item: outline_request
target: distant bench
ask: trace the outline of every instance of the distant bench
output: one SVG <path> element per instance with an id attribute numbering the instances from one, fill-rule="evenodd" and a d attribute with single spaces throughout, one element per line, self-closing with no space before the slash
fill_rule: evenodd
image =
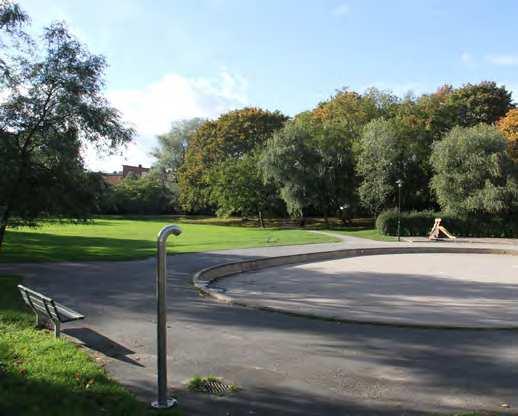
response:
<path id="1" fill-rule="evenodd" d="M 54 333 L 56 337 L 60 337 L 60 328 L 62 323 L 83 319 L 85 316 L 56 302 L 52 299 L 40 293 L 30 289 L 22 285 L 18 285 L 18 288 L 25 302 L 33 311 L 36 315 L 36 326 L 39 327 L 43 326 L 42 317 L 53 324 Z"/>

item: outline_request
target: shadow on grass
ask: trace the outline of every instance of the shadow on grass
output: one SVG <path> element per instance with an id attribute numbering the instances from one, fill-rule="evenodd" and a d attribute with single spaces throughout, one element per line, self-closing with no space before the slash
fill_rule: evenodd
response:
<path id="1" fill-rule="evenodd" d="M 23 232 L 7 233 L 0 257 L 0 261 L 5 263 L 12 262 L 72 261 L 93 260 L 125 260 L 139 258 L 145 258 L 153 255 L 156 249 L 154 241 L 125 239 L 118 239 L 102 237 L 85 237 L 73 235 L 59 235 L 47 233 Z"/>
<path id="2" fill-rule="evenodd" d="M 84 377 L 80 374 L 70 374 L 66 383 L 61 381 L 65 379 L 63 373 L 50 375 L 44 379 L 37 377 L 32 378 L 30 372 L 26 371 L 22 362 L 14 365 L 0 367 L 0 415 L 77 416 L 107 415 L 120 416 L 135 416 L 155 414 L 143 402 L 139 402 L 134 396 L 122 387 L 111 382 L 106 375 L 99 373 L 91 377 Z M 0 356 L 4 360 L 9 357 L 16 359 L 16 355 L 7 343 L 0 342 Z M 66 363 L 63 363 L 62 373 L 66 371 Z M 172 415 L 177 413 L 168 412 L 163 414 Z"/>
<path id="3" fill-rule="evenodd" d="M 0 254 L 0 263 L 64 261 L 87 261 L 98 260 L 114 261 L 142 259 L 156 255 L 156 243 L 154 233 L 149 239 L 135 238 L 112 238 L 104 236 L 61 235 L 43 232 L 18 231 L 7 233 Z M 244 248 L 328 242 L 320 236 L 308 234 L 295 238 L 276 234 L 274 229 L 253 231 L 230 233 L 220 233 L 212 229 L 205 234 L 197 229 L 169 241 L 168 254 L 187 252 L 197 252 L 238 248 Z"/>

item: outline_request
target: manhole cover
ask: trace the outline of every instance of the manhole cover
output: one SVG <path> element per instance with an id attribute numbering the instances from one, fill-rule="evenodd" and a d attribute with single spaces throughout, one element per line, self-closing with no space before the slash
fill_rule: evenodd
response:
<path id="1" fill-rule="evenodd" d="M 238 389 L 235 384 L 229 384 L 224 382 L 218 378 L 214 377 L 209 377 L 205 378 L 195 377 L 189 382 L 188 387 L 191 391 L 202 392 L 212 394 L 222 394 L 236 392 Z"/>

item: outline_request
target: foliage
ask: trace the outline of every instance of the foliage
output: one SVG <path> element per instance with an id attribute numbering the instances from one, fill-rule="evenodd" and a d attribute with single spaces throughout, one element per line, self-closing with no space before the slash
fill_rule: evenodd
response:
<path id="1" fill-rule="evenodd" d="M 11 48 L 20 48 L 31 44 L 30 39 L 24 30 L 30 20 L 28 15 L 21 9 L 19 5 L 9 0 L 0 0 L 0 82 L 3 87 L 13 81 L 11 71 L 11 66 L 15 65 L 16 58 L 11 55 Z"/>
<path id="2" fill-rule="evenodd" d="M 152 154 L 157 160 L 151 169 L 160 179 L 162 186 L 172 193 L 178 194 L 178 173 L 185 160 L 185 155 L 188 148 L 191 137 L 196 131 L 206 120 L 198 118 L 184 120 L 173 123 L 171 130 L 167 133 L 157 137 L 158 141 L 158 147 L 153 150 Z"/>
<path id="3" fill-rule="evenodd" d="M 162 183 L 160 178 L 157 173 L 153 171 L 142 177 L 136 177 L 129 175 L 116 185 L 109 186 L 104 191 L 101 198 L 102 202 L 99 211 L 106 214 L 156 214 L 171 213 L 177 204 L 177 195 Z"/>
<path id="4" fill-rule="evenodd" d="M 439 204 L 446 212 L 458 214 L 507 214 L 516 210 L 518 205 L 518 187 L 516 166 L 510 159 L 506 150 L 507 144 L 506 140 L 495 127 L 481 124 L 470 128 L 456 127 L 447 134 L 442 141 L 435 143 L 431 159 L 431 163 L 435 173 L 431 181 L 431 187 L 435 192 Z"/>
<path id="5" fill-rule="evenodd" d="M 65 215 L 79 217 L 87 214 L 91 204 L 84 202 L 95 197 L 88 194 L 88 176 L 84 171 L 80 150 L 83 143 L 90 143 L 96 147 L 112 150 L 129 141 L 134 131 L 122 124 L 118 111 L 112 108 L 102 94 L 104 70 L 106 66 L 104 58 L 91 54 L 71 35 L 63 24 L 57 22 L 44 30 L 41 55 L 37 45 L 31 45 L 26 53 L 21 48 L 13 50 L 20 55 L 6 68 L 10 78 L 2 83 L 5 98 L 0 105 L 0 245 L 10 218 L 15 215 L 18 222 L 32 223 L 40 215 Z"/>
<path id="6" fill-rule="evenodd" d="M 397 107 L 399 102 L 398 98 L 386 92 L 371 88 L 366 91 L 363 95 L 347 89 L 338 90 L 336 94 L 328 100 L 318 104 L 316 108 L 312 110 L 311 114 L 316 121 L 335 125 L 340 124 L 341 128 L 347 136 L 355 142 L 359 139 L 363 127 L 370 121 L 376 118 L 392 116 Z M 306 117 L 305 112 L 296 117 Z"/>
<path id="7" fill-rule="evenodd" d="M 191 137 L 186 153 L 185 161 L 179 170 L 178 179 L 180 191 L 180 201 L 183 208 L 188 211 L 197 211 L 206 209 L 211 207 L 211 190 L 209 184 L 210 170 L 228 159 L 238 159 L 251 152 L 266 141 L 270 136 L 284 124 L 286 117 L 278 112 L 271 112 L 255 108 L 244 108 L 244 109 L 232 111 L 222 115 L 217 120 L 207 121 L 200 126 Z"/>
<path id="8" fill-rule="evenodd" d="M 0 276 L 0 378 L 0 415 L 30 415 L 37 414 L 43 416 L 68 415 L 83 416 L 106 414 L 117 416 L 142 416 L 155 414 L 153 410 L 148 409 L 147 403 L 140 402 L 128 391 L 109 377 L 103 368 L 99 367 L 88 355 L 74 344 L 63 339 L 56 339 L 46 331 L 33 329 L 34 317 L 23 305 L 16 286 L 21 280 L 11 276 Z M 165 415 L 179 415 L 178 410 L 166 411 Z"/>
<path id="9" fill-rule="evenodd" d="M 429 136 L 428 142 L 430 143 L 434 140 L 440 140 L 442 136 L 457 124 L 456 113 L 450 104 L 450 98 L 454 90 L 452 86 L 448 85 L 443 85 L 431 94 L 425 94 L 419 97 L 415 102 L 411 101 L 407 101 L 404 106 L 401 106 L 400 112 L 400 116 L 403 121 Z"/>
<path id="10" fill-rule="evenodd" d="M 387 94 L 373 88 L 367 91 L 365 95 L 344 88 L 336 92 L 336 94 L 326 101 L 319 103 L 313 111 L 314 116 L 321 121 L 325 120 L 329 121 L 332 120 L 339 121 L 348 126 L 351 130 L 355 129 L 359 129 L 370 120 L 382 116 L 381 112 L 386 111 L 397 102 L 397 98 L 389 94 Z"/>
<path id="11" fill-rule="evenodd" d="M 156 237 L 161 228 L 172 222 L 179 223 L 176 219 L 167 217 L 159 219 L 98 219 L 83 223 L 43 221 L 38 228 L 21 227 L 7 230 L 4 249 L 0 255 L 0 262 L 74 261 L 104 260 L 109 261 L 138 259 L 155 256 L 156 252 Z M 237 248 L 245 248 L 313 243 L 332 242 L 337 240 L 328 236 L 297 230 L 267 229 L 180 223 L 183 232 L 180 236 L 169 239 L 168 253 L 200 252 Z"/>
<path id="12" fill-rule="evenodd" d="M 355 179 L 353 162 L 352 147 L 354 138 L 349 128 L 337 122 L 317 120 L 312 114 L 306 114 L 288 123 L 268 141 L 261 162 L 261 167 L 266 178 L 279 184 L 281 195 L 290 214 L 303 216 L 307 210 L 313 209 L 323 214 L 326 219 L 329 215 L 337 212 L 341 206 L 355 204 Z"/>
<path id="13" fill-rule="evenodd" d="M 467 84 L 455 90 L 449 95 L 448 102 L 451 109 L 456 115 L 456 121 L 455 125 L 466 127 L 474 126 L 480 123 L 494 124 L 508 112 L 513 107 L 511 93 L 503 86 L 499 86 L 494 82 L 484 81 L 477 84 Z"/>
<path id="14" fill-rule="evenodd" d="M 427 184 L 429 176 L 428 160 L 430 151 L 426 138 L 420 130 L 411 128 L 405 125 L 404 120 L 394 118 L 389 120 L 379 119 L 373 120 L 365 126 L 360 142 L 357 166 L 357 170 L 362 179 L 359 188 L 359 194 L 362 204 L 373 213 L 379 212 L 384 207 L 396 205 L 397 188 L 396 181 L 402 179 L 404 188 L 404 207 L 419 207 L 429 205 L 430 198 Z"/>
<path id="15" fill-rule="evenodd" d="M 485 215 L 464 215 L 450 214 L 441 212 L 427 211 L 401 212 L 401 227 L 400 232 L 402 236 L 428 236 L 434 223 L 435 218 L 441 218 L 443 224 L 453 235 L 463 237 L 483 237 L 514 238 L 518 238 L 518 215 L 503 216 Z M 380 234 L 393 236 L 397 235 L 397 230 L 398 214 L 396 210 L 388 210 L 381 213 L 376 220 L 376 228 Z"/>
<path id="16" fill-rule="evenodd" d="M 498 121 L 497 127 L 501 133 L 505 136 L 508 141 L 508 150 L 509 154 L 514 161 L 518 163 L 518 109 L 511 109 L 503 118 Z"/>
<path id="17" fill-rule="evenodd" d="M 264 183 L 258 167 L 258 155 L 250 153 L 238 159 L 229 159 L 221 163 L 212 169 L 208 180 L 211 188 L 211 199 L 218 208 L 217 214 L 223 216 L 237 214 L 245 217 L 257 215 L 262 223 L 263 214 L 282 214 L 284 210 L 283 204 L 278 196 L 278 191 L 272 182 Z"/>

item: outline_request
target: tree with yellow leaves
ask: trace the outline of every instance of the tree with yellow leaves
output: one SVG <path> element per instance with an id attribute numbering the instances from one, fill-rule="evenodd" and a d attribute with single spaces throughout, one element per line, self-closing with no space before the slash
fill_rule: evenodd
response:
<path id="1" fill-rule="evenodd" d="M 505 116 L 497 122 L 497 126 L 500 132 L 505 136 L 508 141 L 508 152 L 512 159 L 518 162 L 518 109 L 510 109 Z"/>

